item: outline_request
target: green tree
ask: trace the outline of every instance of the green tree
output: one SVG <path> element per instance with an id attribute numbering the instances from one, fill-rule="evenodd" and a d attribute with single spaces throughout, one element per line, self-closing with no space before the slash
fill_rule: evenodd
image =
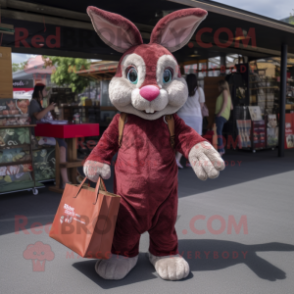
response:
<path id="1" fill-rule="evenodd" d="M 15 72 L 22 70 L 24 70 L 27 65 L 27 61 L 20 63 L 13 63 L 12 66 L 12 71 Z"/>
<path id="2" fill-rule="evenodd" d="M 291 12 L 290 14 L 289 23 L 293 25 L 294 25 L 294 9 L 292 9 L 293 11 L 293 15 Z"/>
<path id="3" fill-rule="evenodd" d="M 19 69 L 19 64 L 15 63 L 12 63 L 12 70 L 13 72 L 17 72 Z"/>
<path id="4" fill-rule="evenodd" d="M 51 66 L 55 66 L 56 70 L 52 72 L 51 81 L 57 85 L 62 86 L 67 86 L 71 88 L 72 92 L 79 93 L 83 91 L 89 84 L 90 81 L 89 78 L 78 75 L 76 72 L 83 70 L 89 69 L 90 65 L 90 60 L 77 58 L 58 57 L 46 56 L 42 56 L 46 67 Z"/>

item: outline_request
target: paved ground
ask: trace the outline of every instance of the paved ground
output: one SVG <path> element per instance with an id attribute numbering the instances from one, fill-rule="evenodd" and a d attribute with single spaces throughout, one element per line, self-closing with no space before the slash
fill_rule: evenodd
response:
<path id="1" fill-rule="evenodd" d="M 67 255 L 68 249 L 48 237 L 46 224 L 52 221 L 60 199 L 60 195 L 48 192 L 45 188 L 36 197 L 29 193 L 9 194 L 0 198 L 0 294 L 18 294 L 69 293 L 73 294 L 104 293 L 186 293 L 209 294 L 277 294 L 294 294 L 294 230 L 293 226 L 294 216 L 294 151 L 287 151 L 285 158 L 276 158 L 277 151 L 264 151 L 256 154 L 241 152 L 232 152 L 225 156 L 228 166 L 218 179 L 205 182 L 199 181 L 190 169 L 179 170 L 179 216 L 176 226 L 179 238 L 179 250 L 190 263 L 191 275 L 184 281 L 171 282 L 160 280 L 144 255 L 148 248 L 148 234 L 142 235 L 140 246 L 140 257 L 137 266 L 123 281 L 106 281 L 99 278 L 94 271 L 94 260 L 81 259 L 76 255 Z M 46 261 L 44 273 L 33 271 L 32 260 L 23 259 L 23 253 L 27 246 L 39 241 L 50 245 L 56 257 L 51 261 Z M 26 231 L 15 232 L 16 215 L 22 215 Z M 230 231 L 234 220 L 238 225 L 240 221 L 244 223 L 237 234 L 234 228 Z M 35 232 L 29 227 L 37 221 Z M 111 179 L 107 184 L 108 190 L 112 190 Z M 199 235 L 195 229 L 204 230 Z M 193 216 L 196 221 L 193 227 Z"/>

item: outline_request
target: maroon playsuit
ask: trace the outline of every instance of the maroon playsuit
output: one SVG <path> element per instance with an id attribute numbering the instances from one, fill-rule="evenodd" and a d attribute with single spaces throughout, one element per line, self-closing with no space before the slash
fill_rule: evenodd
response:
<path id="1" fill-rule="evenodd" d="M 113 242 L 112 253 L 132 257 L 138 255 L 139 240 L 142 233 L 148 231 L 150 235 L 150 253 L 157 256 L 164 256 L 178 253 L 178 242 L 176 232 L 174 228 L 177 216 L 178 197 L 177 193 L 178 185 L 178 170 L 175 160 L 175 153 L 170 144 L 170 136 L 167 125 L 162 117 L 156 120 L 149 121 L 134 115 L 128 114 L 127 122 L 125 123 L 121 148 L 118 147 L 118 125 L 119 113 L 114 118 L 96 146 L 87 159 L 104 163 L 111 165 L 111 160 L 115 153 L 119 152 L 115 163 L 114 192 L 122 197 Z M 187 158 L 190 150 L 195 144 L 205 140 L 194 130 L 185 124 L 183 120 L 174 113 L 175 125 L 175 149 L 181 153 Z"/>

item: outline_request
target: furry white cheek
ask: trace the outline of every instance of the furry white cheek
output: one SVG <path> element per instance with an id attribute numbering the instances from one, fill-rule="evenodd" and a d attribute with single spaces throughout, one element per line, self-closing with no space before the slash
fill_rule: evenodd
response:
<path id="1" fill-rule="evenodd" d="M 140 89 L 137 88 L 133 90 L 131 96 L 131 100 L 133 107 L 137 109 L 138 110 L 142 111 L 146 109 L 149 105 L 150 103 L 149 101 L 145 99 L 140 96 Z"/>
<path id="2" fill-rule="evenodd" d="M 131 102 L 132 91 L 133 91 L 132 87 L 130 86 L 128 81 L 123 78 L 113 78 L 110 83 L 109 86 L 109 96 L 110 100 L 114 106 L 119 107 L 123 107 L 129 105 Z"/>
<path id="3" fill-rule="evenodd" d="M 175 107 L 182 107 L 185 103 L 187 99 L 188 95 L 188 90 L 185 82 L 184 82 L 179 79 L 176 79 L 171 82 L 171 83 L 166 89 L 168 96 L 169 99 L 168 104 Z"/>
<path id="4" fill-rule="evenodd" d="M 151 106 L 153 110 L 157 111 L 161 111 L 162 110 L 167 106 L 168 102 L 168 94 L 166 90 L 164 89 L 160 89 L 160 93 L 158 97 L 154 100 L 151 102 Z"/>

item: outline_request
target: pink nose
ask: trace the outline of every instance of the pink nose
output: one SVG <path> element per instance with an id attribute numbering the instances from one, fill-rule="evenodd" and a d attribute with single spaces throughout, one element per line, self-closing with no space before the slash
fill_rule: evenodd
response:
<path id="1" fill-rule="evenodd" d="M 145 86 L 140 89 L 140 95 L 145 99 L 149 101 L 156 99 L 160 92 L 158 88 L 157 87 L 152 85 L 147 85 L 149 86 Z"/>

